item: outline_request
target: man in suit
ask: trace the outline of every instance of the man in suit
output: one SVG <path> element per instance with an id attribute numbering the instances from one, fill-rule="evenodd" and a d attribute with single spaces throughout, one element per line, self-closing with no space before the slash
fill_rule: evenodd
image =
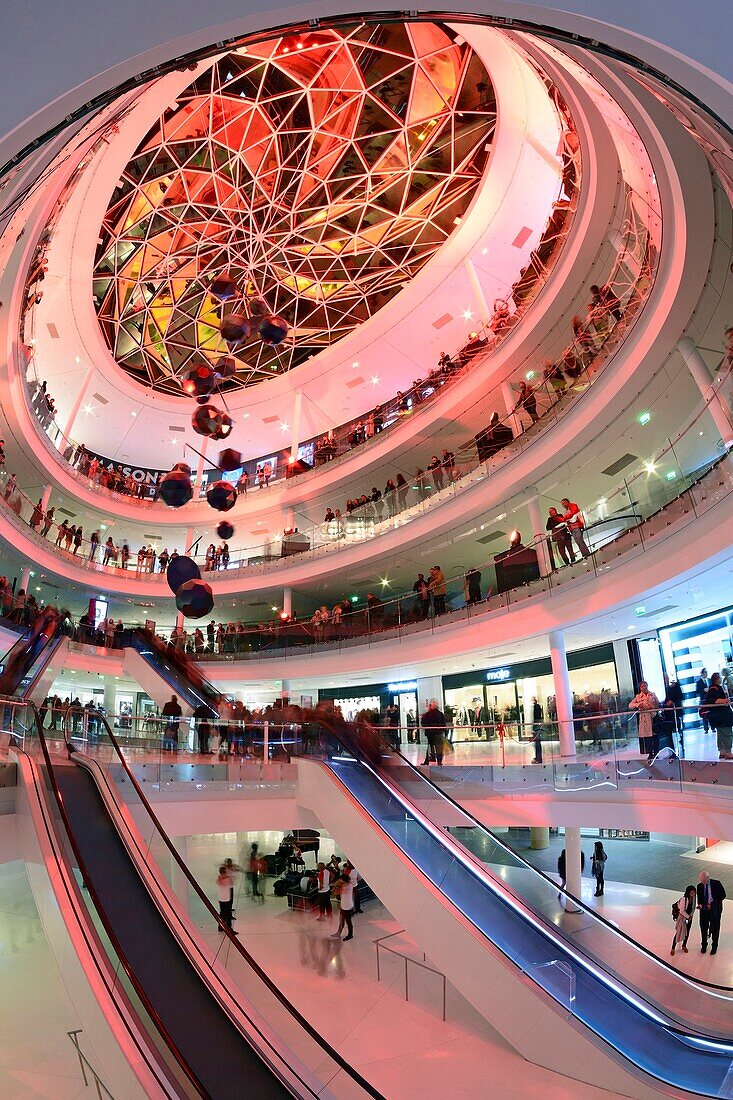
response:
<path id="1" fill-rule="evenodd" d="M 727 894 L 719 880 L 711 879 L 707 873 L 703 871 L 700 875 L 697 887 L 697 897 L 702 941 L 701 952 L 706 953 L 708 936 L 711 940 L 711 955 L 716 954 L 718 945 L 723 906 Z"/>
<path id="2" fill-rule="evenodd" d="M 696 682 L 696 692 L 698 699 L 698 706 L 703 707 L 710 683 L 706 667 L 702 668 L 699 677 Z M 704 733 L 707 734 L 710 727 L 709 720 L 706 716 L 702 718 L 703 723 Z"/>

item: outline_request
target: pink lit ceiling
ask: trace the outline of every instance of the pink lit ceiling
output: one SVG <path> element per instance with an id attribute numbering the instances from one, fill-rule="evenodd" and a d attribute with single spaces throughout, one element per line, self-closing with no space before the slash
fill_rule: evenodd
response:
<path id="1" fill-rule="evenodd" d="M 327 29 L 251 45 L 221 56 L 176 98 L 138 147 L 121 176 L 105 215 L 95 263 L 93 288 L 95 307 L 108 348 L 127 374 L 154 390 L 180 395 L 180 378 L 191 364 L 215 360 L 229 351 L 218 330 L 222 314 L 237 309 L 237 303 L 223 305 L 209 293 L 212 278 L 226 271 L 234 275 L 243 300 L 260 295 L 290 326 L 287 342 L 274 349 L 255 339 L 236 350 L 237 372 L 229 386 L 248 387 L 291 368 L 351 332 L 387 303 L 432 257 L 460 222 L 486 169 L 496 120 L 495 91 L 482 61 L 468 44 L 443 24 L 396 24 Z"/>

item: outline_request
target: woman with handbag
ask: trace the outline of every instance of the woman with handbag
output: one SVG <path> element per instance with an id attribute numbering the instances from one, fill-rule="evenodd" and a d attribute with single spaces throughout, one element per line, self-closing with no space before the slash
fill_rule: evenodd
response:
<path id="1" fill-rule="evenodd" d="M 717 732 L 717 745 L 720 759 L 733 760 L 733 710 L 730 704 L 730 700 L 722 684 L 721 674 L 717 672 L 712 675 L 710 684 L 705 697 L 704 704 L 700 711 L 700 717 L 707 717 L 710 724 Z"/>
<path id="2" fill-rule="evenodd" d="M 641 681 L 637 695 L 632 700 L 629 705 L 630 709 L 638 711 L 638 732 L 640 751 L 647 754 L 647 761 L 651 762 L 656 752 L 656 740 L 653 728 L 653 718 L 660 708 L 660 703 L 655 693 L 650 692 L 646 681 Z"/>
<path id="3" fill-rule="evenodd" d="M 682 897 L 672 905 L 672 914 L 675 921 L 675 931 L 670 954 L 674 956 L 676 947 L 680 947 L 684 953 L 688 953 L 687 943 L 693 919 L 697 906 L 697 893 L 694 885 L 688 885 Z"/>
<path id="4" fill-rule="evenodd" d="M 591 868 L 592 873 L 596 880 L 596 887 L 594 897 L 603 896 L 604 892 L 604 885 L 605 865 L 607 858 L 602 842 L 600 840 L 595 842 Z"/>

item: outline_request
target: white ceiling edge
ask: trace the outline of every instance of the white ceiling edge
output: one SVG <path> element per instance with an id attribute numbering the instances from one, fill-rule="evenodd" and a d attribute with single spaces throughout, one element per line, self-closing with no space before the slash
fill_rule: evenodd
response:
<path id="1" fill-rule="evenodd" d="M 403 292 L 356 332 L 282 377 L 226 397 L 234 415 L 250 413 L 246 422 L 240 418 L 234 444 L 252 458 L 291 442 L 283 431 L 273 443 L 273 427 L 262 423 L 264 416 L 275 415 L 291 426 L 294 389 L 301 389 L 306 399 L 301 438 L 317 434 L 362 413 L 427 372 L 443 349 L 456 350 L 479 318 L 463 261 L 471 254 L 488 300 L 507 292 L 536 244 L 558 190 L 558 172 L 549 161 L 557 149 L 559 130 L 557 115 L 537 74 L 500 32 L 481 27 L 460 30 L 484 56 L 496 88 L 500 114 L 490 164 L 480 191 L 459 227 L 434 258 Z M 89 362 L 100 363 L 88 391 L 101 393 L 110 401 L 101 416 L 99 402 L 87 402 L 97 413 L 81 414 L 71 435 L 84 436 L 93 450 L 137 464 L 165 468 L 171 459 L 170 442 L 152 438 L 150 413 L 167 425 L 188 426 L 193 403 L 153 393 L 131 381 L 114 363 L 103 340 L 91 300 L 91 269 L 98 231 L 114 182 L 152 120 L 191 76 L 177 73 L 158 82 L 126 120 L 105 154 L 85 174 L 62 215 L 49 256 L 51 262 L 34 335 L 38 375 L 47 379 L 58 405 L 61 424 L 70 408 L 81 369 Z M 530 236 L 520 250 L 511 244 L 526 221 L 528 208 L 539 211 Z M 437 332 L 432 322 L 446 313 L 446 301 L 455 304 L 455 319 Z M 112 411 L 121 442 L 116 448 L 110 446 L 109 416 Z M 344 391 L 345 375 L 365 378 L 359 389 Z M 201 439 L 188 429 L 185 439 L 200 448 Z M 51 340 L 46 325 L 55 324 L 60 339 Z M 474 316 L 465 320 L 460 311 L 468 307 Z M 77 374 L 64 379 L 69 365 Z"/>

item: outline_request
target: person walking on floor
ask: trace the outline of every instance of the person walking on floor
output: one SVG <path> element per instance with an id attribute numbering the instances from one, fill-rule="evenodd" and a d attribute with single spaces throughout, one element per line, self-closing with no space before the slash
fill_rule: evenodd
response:
<path id="1" fill-rule="evenodd" d="M 347 860 L 343 865 L 340 883 L 340 912 L 339 925 L 337 931 L 331 935 L 335 938 L 341 938 L 341 932 L 345 926 L 348 934 L 343 938 L 344 942 L 353 939 L 353 925 L 352 920 L 354 912 L 354 898 L 355 882 L 351 875 L 354 866 Z"/>
<path id="2" fill-rule="evenodd" d="M 542 753 L 542 738 L 544 714 L 542 706 L 537 698 L 533 697 L 533 727 L 534 758 L 532 763 L 538 764 L 542 764 L 543 760 Z"/>
<path id="3" fill-rule="evenodd" d="M 319 914 L 317 920 L 320 921 L 326 917 L 330 920 L 332 916 L 331 894 L 332 876 L 331 872 L 322 861 L 317 864 L 317 892 L 318 910 Z"/>
<path id="4" fill-rule="evenodd" d="M 258 845 L 254 841 L 251 845 L 249 857 L 248 880 L 252 896 L 259 897 L 259 891 L 258 887 L 259 881 L 259 866 Z"/>
<path id="5" fill-rule="evenodd" d="M 607 858 L 602 842 L 600 840 L 595 842 L 591 868 L 592 873 L 596 880 L 596 887 L 594 897 L 603 896 L 604 892 L 604 885 L 605 865 Z"/>
<path id="6" fill-rule="evenodd" d="M 182 716 L 182 710 L 174 693 L 169 701 L 164 706 L 162 710 L 162 714 L 166 721 L 163 739 L 163 749 L 170 751 L 177 751 L 178 746 L 179 723 Z"/>
<path id="7" fill-rule="evenodd" d="M 428 708 L 421 718 L 421 724 L 426 734 L 427 743 L 426 756 L 422 766 L 428 766 L 433 759 L 440 767 L 442 764 L 446 722 L 443 712 L 439 709 L 437 701 L 433 699 L 428 703 Z"/>
<path id="8" fill-rule="evenodd" d="M 670 954 L 674 956 L 676 948 L 680 948 L 684 953 L 688 953 L 687 944 L 697 903 L 696 889 L 694 885 L 689 885 L 685 890 L 683 895 L 672 907 L 672 914 L 675 921 L 675 930 Z"/>
<path id="9" fill-rule="evenodd" d="M 697 887 L 697 906 L 699 913 L 701 937 L 701 952 L 705 954 L 709 937 L 711 941 L 711 956 L 716 954 L 718 946 L 723 907 L 723 903 L 726 897 L 725 889 L 719 880 L 710 878 L 707 872 L 703 871 L 700 875 Z"/>
<path id="10" fill-rule="evenodd" d="M 722 684 L 722 678 L 720 673 L 716 672 L 712 676 L 701 711 L 702 716 L 706 715 L 711 726 L 716 730 L 719 755 L 720 760 L 733 760 L 733 713 L 727 693 Z"/>

